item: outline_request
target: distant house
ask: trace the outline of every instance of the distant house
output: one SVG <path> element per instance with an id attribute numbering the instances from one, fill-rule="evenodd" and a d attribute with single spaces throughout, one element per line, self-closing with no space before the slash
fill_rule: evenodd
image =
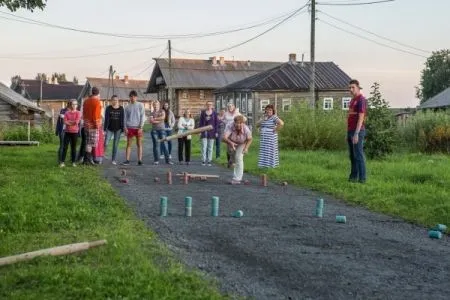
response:
<path id="1" fill-rule="evenodd" d="M 282 112 L 289 111 L 294 104 L 301 105 L 309 105 L 311 96 L 310 90 L 310 82 L 311 68 L 310 63 L 304 62 L 297 62 L 295 54 L 289 54 L 289 61 L 268 70 L 242 80 L 236 82 L 214 91 L 215 97 L 216 108 L 221 108 L 225 107 L 227 102 L 231 101 L 238 107 L 243 114 L 247 115 L 249 120 L 249 124 L 253 124 L 258 117 L 262 114 L 266 105 L 273 104 L 278 112 Z M 338 109 L 347 110 L 351 99 L 348 89 L 348 85 L 351 78 L 333 62 L 315 62 L 316 78 L 316 98 L 314 102 L 317 108 L 328 110 Z"/>
<path id="2" fill-rule="evenodd" d="M 213 91 L 217 89 L 282 64 L 278 62 L 246 61 L 227 61 L 222 57 L 212 57 L 208 60 L 173 58 L 169 67 L 169 60 L 162 58 L 158 58 L 154 59 L 156 63 L 152 73 L 148 84 L 147 93 L 157 93 L 157 97 L 159 101 L 168 101 L 169 96 L 168 91 L 169 87 L 173 89 L 174 97 L 174 103 L 171 103 L 172 109 L 176 115 L 180 115 L 184 109 L 189 108 L 192 114 L 196 115 L 205 105 L 206 101 L 214 101 Z"/>
<path id="3" fill-rule="evenodd" d="M 103 107 L 106 107 L 110 102 L 111 97 L 114 95 L 118 96 L 120 104 L 125 106 L 129 101 L 129 94 L 131 90 L 135 90 L 138 95 L 137 101 L 142 102 L 147 110 L 149 110 L 152 101 L 156 99 L 156 94 L 146 94 L 148 82 L 147 80 L 134 80 L 125 75 L 123 79 L 121 79 L 117 75 L 114 80 L 106 78 L 100 78 L 88 77 L 86 82 L 78 97 L 79 101 L 90 95 L 92 87 L 96 87 L 99 89 Z"/>
<path id="4" fill-rule="evenodd" d="M 432 109 L 436 110 L 441 109 L 450 109 L 450 87 L 440 93 L 424 102 L 419 107 L 419 109 Z"/>
<path id="5" fill-rule="evenodd" d="M 31 79 L 22 79 L 12 84 L 11 88 L 15 91 L 45 110 L 49 112 L 53 112 L 53 116 L 56 117 L 59 113 L 60 109 L 66 106 L 67 102 L 71 99 L 76 99 L 84 86 L 69 82 L 59 82 L 55 79 L 53 82 L 49 80 L 45 81 Z"/>
<path id="6" fill-rule="evenodd" d="M 34 103 L 17 93 L 5 85 L 0 82 L 0 123 L 10 121 L 20 120 L 23 121 L 36 121 L 36 116 L 45 116 L 45 111 Z"/>

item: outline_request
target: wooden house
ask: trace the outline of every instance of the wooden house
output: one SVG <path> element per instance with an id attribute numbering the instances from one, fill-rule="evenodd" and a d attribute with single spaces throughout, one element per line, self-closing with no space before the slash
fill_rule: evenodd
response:
<path id="1" fill-rule="evenodd" d="M 216 108 L 224 108 L 228 102 L 234 103 L 241 113 L 247 116 L 249 124 L 253 124 L 262 114 L 266 105 L 273 104 L 276 108 L 277 112 L 284 112 L 289 111 L 294 104 L 308 106 L 312 103 L 315 103 L 315 107 L 320 109 L 327 110 L 338 109 L 347 110 L 351 99 L 348 88 L 348 85 L 351 78 L 333 62 L 315 62 L 316 78 L 315 100 L 311 101 L 310 85 L 311 67 L 309 62 L 297 62 L 295 54 L 289 54 L 289 61 L 268 70 L 236 82 L 214 91 Z"/>
<path id="2" fill-rule="evenodd" d="M 157 93 L 157 99 L 162 102 L 169 102 L 169 87 L 173 92 L 173 100 L 170 104 L 175 115 L 181 115 L 183 110 L 187 108 L 190 109 L 192 114 L 196 115 L 204 108 L 207 101 L 214 101 L 214 96 L 213 91 L 217 89 L 272 68 L 281 64 L 278 62 L 244 61 L 225 60 L 224 57 L 212 57 L 207 60 L 176 58 L 171 58 L 171 63 L 165 58 L 155 58 L 155 65 L 148 84 L 147 93 Z"/>

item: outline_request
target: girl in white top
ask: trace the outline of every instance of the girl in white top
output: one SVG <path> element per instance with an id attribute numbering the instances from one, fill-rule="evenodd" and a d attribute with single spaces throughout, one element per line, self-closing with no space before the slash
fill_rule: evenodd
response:
<path id="1" fill-rule="evenodd" d="M 183 164 L 183 147 L 185 151 L 185 159 L 186 165 L 190 165 L 191 149 L 191 140 L 192 136 L 190 135 L 178 139 L 178 156 L 179 164 Z M 178 134 L 184 133 L 188 130 L 194 129 L 195 123 L 189 110 L 187 109 L 183 111 L 183 116 L 180 117 L 178 121 Z"/>

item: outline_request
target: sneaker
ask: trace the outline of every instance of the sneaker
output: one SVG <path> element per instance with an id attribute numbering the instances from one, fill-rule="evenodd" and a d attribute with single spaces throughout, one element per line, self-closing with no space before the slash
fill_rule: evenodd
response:
<path id="1" fill-rule="evenodd" d="M 165 162 L 170 165 L 171 165 L 175 164 L 173 162 L 169 160 L 170 161 Z"/>
<path id="2" fill-rule="evenodd" d="M 160 159 L 164 159 L 165 158 L 164 155 L 160 155 Z"/>
<path id="3" fill-rule="evenodd" d="M 127 160 L 123 162 L 122 161 L 122 165 L 128 166 L 130 163 L 130 162 L 131 161 Z"/>
<path id="4" fill-rule="evenodd" d="M 205 166 L 205 162 L 201 162 L 203 163 L 200 165 Z"/>
<path id="5" fill-rule="evenodd" d="M 213 163 L 209 162 L 208 161 L 207 166 L 211 167 L 209 166 L 212 166 L 212 164 Z"/>
<path id="6" fill-rule="evenodd" d="M 75 167 L 78 166 L 74 163 L 72 163 L 72 167 Z"/>
<path id="7" fill-rule="evenodd" d="M 80 158 L 78 161 L 79 164 L 83 164 L 84 162 L 84 158 Z"/>
<path id="8" fill-rule="evenodd" d="M 59 165 L 59 167 L 63 168 L 64 166 L 65 168 L 65 163 L 63 162 L 62 161 Z"/>
<path id="9" fill-rule="evenodd" d="M 241 181 L 235 180 L 234 179 L 229 182 L 231 185 L 240 185 L 241 183 Z"/>
<path id="10" fill-rule="evenodd" d="M 169 155 L 169 159 L 172 159 L 172 157 L 170 153 Z"/>
<path id="11" fill-rule="evenodd" d="M 117 163 L 114 159 L 111 163 L 114 165 L 117 165 Z"/>
<path id="12" fill-rule="evenodd" d="M 138 166 L 142 166 L 143 165 L 142 161 L 139 160 L 138 162 Z"/>
<path id="13" fill-rule="evenodd" d="M 159 163 L 160 162 L 156 161 L 152 164 L 155 165 L 159 165 Z"/>

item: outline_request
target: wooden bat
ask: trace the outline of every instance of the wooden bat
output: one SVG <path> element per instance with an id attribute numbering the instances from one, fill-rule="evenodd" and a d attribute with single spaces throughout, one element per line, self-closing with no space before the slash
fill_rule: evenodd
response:
<path id="1" fill-rule="evenodd" d="M 213 128 L 212 124 L 207 126 L 201 127 L 195 129 L 189 130 L 186 131 L 186 132 L 169 136 L 162 139 L 159 139 L 160 143 L 162 141 L 166 141 L 184 137 L 189 135 L 201 133 L 205 131 L 212 130 Z"/>
<path id="2" fill-rule="evenodd" d="M 191 178 L 218 178 L 220 177 L 219 175 L 215 175 L 199 174 L 193 174 L 187 173 L 186 175 Z M 176 174 L 176 176 L 183 176 L 186 174 L 184 173 L 180 173 Z"/>
<path id="3" fill-rule="evenodd" d="M 97 240 L 99 241 L 77 243 L 39 250 L 37 251 L 29 252 L 17 255 L 0 258 L 0 266 L 8 265 L 23 261 L 27 261 L 40 256 L 49 256 L 47 255 L 55 256 L 64 255 L 84 251 L 89 249 L 95 247 L 106 244 L 108 242 L 105 240 Z"/>

